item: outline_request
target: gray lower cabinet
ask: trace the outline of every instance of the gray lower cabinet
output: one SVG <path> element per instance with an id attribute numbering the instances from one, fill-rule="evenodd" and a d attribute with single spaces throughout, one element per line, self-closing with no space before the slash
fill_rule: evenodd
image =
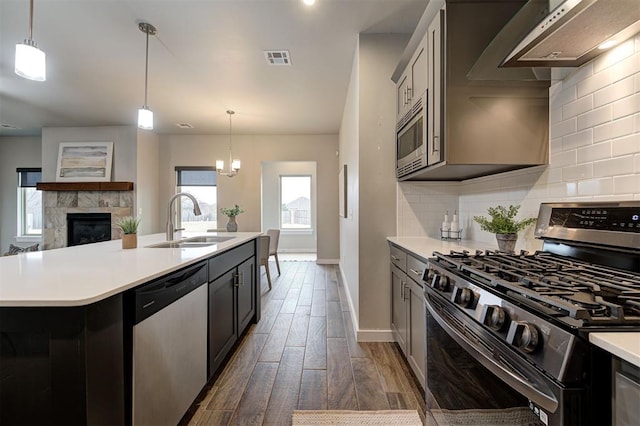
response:
<path id="1" fill-rule="evenodd" d="M 425 380 L 426 330 L 422 275 L 426 267 L 426 261 L 411 254 L 392 244 L 390 244 L 392 313 L 391 325 L 394 338 L 401 348 L 419 382 L 424 386 Z"/>
<path id="2" fill-rule="evenodd" d="M 215 257 L 209 260 L 209 278 L 208 301 L 209 352 L 208 377 L 211 378 L 215 372 L 221 365 L 240 336 L 254 317 L 257 307 L 255 242 L 253 241 Z"/>

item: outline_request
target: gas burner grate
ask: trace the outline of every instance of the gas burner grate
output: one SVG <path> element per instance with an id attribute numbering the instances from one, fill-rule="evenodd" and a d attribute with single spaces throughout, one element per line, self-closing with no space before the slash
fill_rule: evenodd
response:
<path id="1" fill-rule="evenodd" d="M 520 302 L 553 316 L 566 316 L 578 321 L 583 325 L 596 325 L 607 322 L 614 324 L 640 324 L 640 274 L 598 265 L 546 252 L 511 254 L 493 251 L 477 251 L 473 255 L 466 252 L 453 252 L 448 255 L 434 253 L 439 261 L 447 267 L 456 270 L 473 281 L 514 297 Z"/>

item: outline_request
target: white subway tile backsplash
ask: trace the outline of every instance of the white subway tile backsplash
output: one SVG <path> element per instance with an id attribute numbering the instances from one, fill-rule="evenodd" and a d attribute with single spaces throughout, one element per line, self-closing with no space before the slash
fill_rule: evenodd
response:
<path id="1" fill-rule="evenodd" d="M 570 151 L 562 152 L 561 153 L 550 155 L 550 163 L 555 167 L 561 167 L 565 166 L 574 165 L 577 163 L 577 154 L 575 150 Z"/>
<path id="2" fill-rule="evenodd" d="M 640 109 L 640 92 L 617 101 L 613 103 L 613 118 L 615 119 L 626 116 L 636 114 Z"/>
<path id="3" fill-rule="evenodd" d="M 601 177 L 621 175 L 633 173 L 633 158 L 630 154 L 629 156 L 619 157 L 593 162 L 593 177 Z"/>
<path id="4" fill-rule="evenodd" d="M 577 150 L 577 158 L 578 164 L 586 163 L 604 159 L 612 157 L 612 151 L 611 144 L 608 140 L 607 142 L 605 142 L 581 148 Z"/>
<path id="5" fill-rule="evenodd" d="M 622 43 L 594 60 L 594 73 L 597 73 L 606 69 L 635 54 L 634 38 L 632 38 L 627 41 Z"/>
<path id="6" fill-rule="evenodd" d="M 577 117 L 577 129 L 581 130 L 599 125 L 612 120 L 612 106 L 613 105 L 609 104 L 593 110 L 583 114 Z"/>
<path id="7" fill-rule="evenodd" d="M 634 77 L 630 76 L 602 89 L 594 93 L 593 103 L 592 105 L 597 108 L 598 107 L 624 98 L 631 95 L 635 92 L 635 88 Z M 585 99 L 589 97 L 586 95 Z"/>
<path id="8" fill-rule="evenodd" d="M 582 81 L 577 83 L 577 95 L 579 99 L 584 96 L 595 92 L 603 88 L 612 83 L 612 76 L 610 68 L 607 68 L 602 71 L 596 73 Z"/>
<path id="9" fill-rule="evenodd" d="M 562 143 L 562 138 L 556 138 L 554 139 L 550 139 L 549 148 L 549 153 L 552 154 L 560 152 L 563 150 Z"/>
<path id="10" fill-rule="evenodd" d="M 587 180 L 578 182 L 578 196 L 594 196 L 607 195 L 613 193 L 613 179 L 609 177 L 610 178 L 604 178 Z"/>
<path id="11" fill-rule="evenodd" d="M 562 147 L 563 151 L 567 151 L 573 149 L 579 148 L 593 143 L 593 131 L 591 127 L 582 131 L 565 136 L 562 139 Z"/>
<path id="12" fill-rule="evenodd" d="M 637 53 L 624 58 L 615 66 L 611 68 L 612 72 L 612 77 L 613 81 L 617 81 L 628 77 L 639 71 L 640 71 L 640 54 Z"/>
<path id="13" fill-rule="evenodd" d="M 590 164 L 583 164 L 572 166 L 564 167 L 562 170 L 562 176 L 564 181 L 575 181 L 580 180 L 589 179 L 593 177 L 593 164 L 589 163 Z"/>
<path id="14" fill-rule="evenodd" d="M 634 155 L 634 172 L 636 173 L 640 173 L 640 153 Z M 638 194 L 640 194 L 640 191 L 638 191 Z"/>
<path id="15" fill-rule="evenodd" d="M 593 62 L 590 62 L 577 69 L 567 76 L 562 80 L 562 92 L 566 92 L 573 88 L 577 89 L 576 85 L 580 84 L 584 81 L 589 79 L 593 76 L 594 72 Z M 561 96 L 567 93 L 560 93 L 558 98 L 554 99 L 554 104 L 558 106 L 558 100 L 562 104 L 566 103 L 566 101 L 563 102 Z M 580 96 L 576 90 L 576 98 Z M 592 90 L 592 92 L 596 90 Z"/>
<path id="16" fill-rule="evenodd" d="M 629 174 L 631 175 L 615 176 L 614 179 L 614 194 L 632 194 L 637 191 L 640 186 L 640 174 Z"/>
<path id="17" fill-rule="evenodd" d="M 550 137 L 551 139 L 562 137 L 577 131 L 577 118 L 571 118 L 550 126 Z"/>
<path id="18" fill-rule="evenodd" d="M 633 117 L 633 131 L 637 133 L 638 132 L 640 132 L 640 112 L 638 113 L 636 113 Z"/>
<path id="19" fill-rule="evenodd" d="M 588 111 L 592 110 L 594 106 L 594 99 L 592 94 L 589 94 L 574 101 L 568 103 L 562 106 L 562 115 L 564 120 L 577 116 Z M 631 83 L 633 86 L 633 81 Z"/>
<path id="20" fill-rule="evenodd" d="M 631 134 L 633 131 L 633 117 L 628 116 L 594 127 L 593 142 L 598 142 L 615 138 Z"/>
<path id="21" fill-rule="evenodd" d="M 625 137 L 615 139 L 611 142 L 612 146 L 612 152 L 613 156 L 617 156 L 628 155 L 638 152 L 640 149 L 640 133 L 636 133 Z"/>
<path id="22" fill-rule="evenodd" d="M 549 118 L 550 124 L 555 124 L 560 122 L 563 120 L 562 109 L 562 107 L 551 110 L 550 113 Z"/>

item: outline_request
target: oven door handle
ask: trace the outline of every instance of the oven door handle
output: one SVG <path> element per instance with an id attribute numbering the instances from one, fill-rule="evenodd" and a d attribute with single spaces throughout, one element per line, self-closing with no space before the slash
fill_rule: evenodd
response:
<path id="1" fill-rule="evenodd" d="M 465 336 L 462 334 L 434 309 L 429 302 L 430 295 L 426 292 L 425 297 L 425 304 L 430 313 L 438 323 L 446 332 L 472 356 L 485 367 L 502 380 L 514 389 L 519 392 L 538 405 L 552 413 L 556 411 L 558 407 L 558 401 L 554 394 L 548 389 L 544 391 L 534 386 L 531 381 L 524 376 L 521 371 L 517 371 L 513 368 L 507 368 L 508 364 L 494 359 L 486 354 Z M 539 384 L 541 384 L 539 380 L 535 380 Z M 532 371 L 532 375 L 537 374 Z"/>

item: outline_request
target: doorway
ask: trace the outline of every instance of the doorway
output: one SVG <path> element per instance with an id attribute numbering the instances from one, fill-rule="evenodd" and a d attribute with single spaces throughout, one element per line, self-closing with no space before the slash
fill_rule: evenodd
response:
<path id="1" fill-rule="evenodd" d="M 317 165 L 315 161 L 275 161 L 261 163 L 261 181 L 262 231 L 273 228 L 281 229 L 278 250 L 281 261 L 290 258 L 304 257 L 308 261 L 312 256 L 314 261 L 317 250 L 317 220 L 316 171 Z"/>

